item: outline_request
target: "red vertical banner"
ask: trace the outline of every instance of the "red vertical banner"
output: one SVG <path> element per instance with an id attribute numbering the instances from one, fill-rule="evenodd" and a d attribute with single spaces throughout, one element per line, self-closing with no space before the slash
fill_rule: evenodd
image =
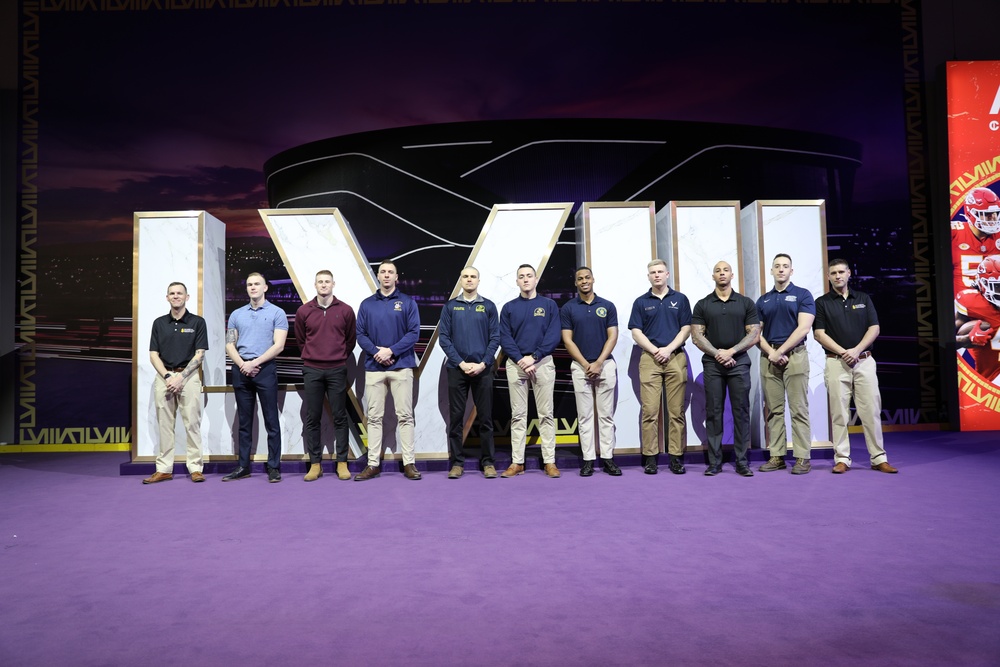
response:
<path id="1" fill-rule="evenodd" d="M 950 170 L 950 220 L 955 303 L 956 349 L 958 357 L 960 424 L 962 430 L 1000 430 L 1000 61 L 948 62 L 947 71 L 949 166 Z"/>

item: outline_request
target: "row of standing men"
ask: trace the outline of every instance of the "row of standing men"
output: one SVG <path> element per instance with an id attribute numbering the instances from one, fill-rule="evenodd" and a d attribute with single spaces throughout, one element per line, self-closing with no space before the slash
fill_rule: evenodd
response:
<path id="1" fill-rule="evenodd" d="M 661 259 L 646 266 L 650 289 L 635 300 L 627 325 L 642 354 L 639 364 L 642 468 L 647 475 L 659 472 L 659 413 L 666 394 L 666 446 L 670 472 L 684 475 L 684 401 L 688 370 L 684 345 L 689 336 L 703 354 L 708 464 L 705 476 L 722 473 L 723 408 L 728 394 L 732 408 L 736 473 L 753 477 L 747 458 L 749 439 L 750 347 L 759 346 L 770 459 L 759 468 L 763 473 L 787 469 L 786 408 L 792 420 L 793 475 L 811 471 L 811 433 L 808 402 L 809 361 L 804 342 L 810 329 L 827 354 L 824 376 L 830 402 L 835 474 L 851 468 L 848 428 L 852 398 L 861 421 L 872 469 L 895 474 L 885 454 L 881 429 L 881 402 L 871 345 L 880 333 L 877 315 L 869 295 L 850 288 L 848 262 L 836 258 L 829 263 L 830 291 L 817 298 L 791 282 L 792 259 L 779 253 L 771 264 L 774 287 L 755 302 L 732 289 L 733 268 L 723 260 L 713 267 L 714 290 L 691 307 L 687 296 L 669 287 L 669 270 Z M 577 296 L 559 308 L 552 299 L 538 294 L 535 268 L 525 263 L 517 269 L 518 296 L 500 309 L 478 292 L 479 271 L 469 265 L 460 276 L 461 293 L 443 307 L 437 334 L 446 358 L 449 402 L 449 479 L 464 475 L 463 429 L 469 393 L 476 407 L 480 442 L 480 468 L 486 478 L 495 478 L 492 408 L 495 358 L 502 347 L 510 396 L 512 464 L 498 476 L 508 478 L 523 474 L 529 389 L 535 400 L 545 475 L 557 479 L 553 406 L 555 368 L 552 355 L 560 340 L 570 356 L 582 455 L 581 476 L 592 476 L 599 450 L 604 473 L 620 477 L 622 469 L 614 462 L 616 365 L 612 354 L 619 334 L 616 305 L 594 293 L 594 273 L 586 266 L 575 271 Z M 378 268 L 379 289 L 355 310 L 335 297 L 333 273 L 324 269 L 315 275 L 316 297 L 296 310 L 295 336 L 301 347 L 306 415 L 304 437 L 311 464 L 304 481 L 322 478 L 320 424 L 325 397 L 333 413 L 338 478 L 348 480 L 347 361 L 357 344 L 364 352 L 368 465 L 353 478 L 361 482 L 380 476 L 385 398 L 391 393 L 398 423 L 404 476 L 415 481 L 422 478 L 415 465 L 412 395 L 420 317 L 415 302 L 399 290 L 396 263 L 384 260 Z M 252 420 L 260 399 L 268 445 L 267 475 L 270 482 L 280 482 L 281 435 L 278 418 L 276 358 L 284 348 L 289 326 L 284 311 L 266 300 L 267 285 L 262 275 L 252 272 L 245 281 L 250 303 L 231 313 L 225 337 L 239 419 L 239 462 L 223 482 L 251 477 Z M 192 481 L 204 481 L 200 435 L 201 387 L 198 370 L 209 346 L 204 319 L 186 310 L 188 294 L 183 283 L 171 283 L 166 296 L 172 311 L 154 321 L 149 356 L 157 373 L 155 392 L 160 440 L 155 472 L 144 484 L 172 480 L 176 412 L 180 411 L 187 436 L 187 470 Z"/>

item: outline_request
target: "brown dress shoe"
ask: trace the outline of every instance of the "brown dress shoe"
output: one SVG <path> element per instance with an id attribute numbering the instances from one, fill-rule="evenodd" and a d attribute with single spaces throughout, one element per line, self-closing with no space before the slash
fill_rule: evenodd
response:
<path id="1" fill-rule="evenodd" d="M 549 463 L 544 465 L 544 471 L 547 476 L 551 478 L 557 478 L 561 477 L 561 474 L 557 467 L 554 463 Z"/>
<path id="2" fill-rule="evenodd" d="M 515 476 L 524 474 L 524 465 L 520 464 L 512 463 L 500 476 L 503 478 L 510 478 Z"/>
<path id="3" fill-rule="evenodd" d="M 497 472 L 495 466 L 491 465 L 484 466 L 483 474 L 485 478 L 491 479 L 497 477 Z"/>
<path id="4" fill-rule="evenodd" d="M 142 480 L 142 484 L 152 484 L 172 480 L 173 476 L 171 473 L 166 473 L 156 472 L 149 477 Z"/>
<path id="5" fill-rule="evenodd" d="M 380 468 L 372 466 L 366 466 L 362 472 L 355 476 L 354 479 L 356 481 L 365 481 L 380 476 Z"/>
<path id="6" fill-rule="evenodd" d="M 833 467 L 832 472 L 836 474 L 842 474 L 848 472 L 849 468 L 845 463 L 839 462 Z"/>
<path id="7" fill-rule="evenodd" d="M 408 479 L 413 480 L 418 480 L 422 479 L 421 473 L 415 468 L 415 464 L 410 464 L 404 465 L 403 472 L 404 476 Z"/>
<path id="8" fill-rule="evenodd" d="M 464 475 L 464 470 L 463 466 L 459 465 L 454 465 L 449 469 L 448 479 L 457 479 Z"/>
<path id="9" fill-rule="evenodd" d="M 323 476 L 321 464 L 317 463 L 310 464 L 310 469 L 304 477 L 304 481 L 308 482 L 315 481 L 319 478 Z"/>
<path id="10" fill-rule="evenodd" d="M 199 483 L 206 481 L 204 475 L 202 472 L 193 472 L 189 475 L 192 482 Z"/>
<path id="11" fill-rule="evenodd" d="M 876 465 L 871 466 L 873 470 L 876 470 L 880 472 L 885 473 L 893 474 L 898 473 L 898 469 L 897 469 L 886 462 Z"/>
<path id="12" fill-rule="evenodd" d="M 338 462 L 336 467 L 337 475 L 340 480 L 349 480 L 351 477 L 351 475 L 347 462 Z"/>

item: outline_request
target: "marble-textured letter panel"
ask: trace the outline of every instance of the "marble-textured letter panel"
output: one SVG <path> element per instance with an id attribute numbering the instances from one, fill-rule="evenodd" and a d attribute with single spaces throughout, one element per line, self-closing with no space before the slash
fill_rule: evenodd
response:
<path id="1" fill-rule="evenodd" d="M 616 417 L 616 446 L 619 451 L 637 450 L 641 446 L 640 435 L 641 404 L 639 396 L 638 363 L 642 351 L 634 344 L 628 328 L 628 322 L 634 300 L 649 289 L 647 277 L 647 263 L 653 259 L 656 246 L 654 206 L 652 202 L 636 202 L 602 203 L 584 203 L 576 220 L 578 265 L 589 265 L 594 274 L 594 289 L 598 295 L 613 302 L 618 310 L 619 336 L 614 352 L 618 373 L 618 397 Z M 567 276 L 567 289 L 572 284 Z"/>

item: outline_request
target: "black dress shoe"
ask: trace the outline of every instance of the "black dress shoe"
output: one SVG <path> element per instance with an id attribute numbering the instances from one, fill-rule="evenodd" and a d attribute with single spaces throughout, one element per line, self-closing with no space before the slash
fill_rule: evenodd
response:
<path id="1" fill-rule="evenodd" d="M 744 477 L 752 477 L 754 474 L 751 468 L 747 465 L 737 465 L 736 470 L 737 474 Z"/>
<path id="2" fill-rule="evenodd" d="M 714 476 L 721 473 L 722 469 L 721 464 L 710 464 L 704 472 L 704 476 Z"/>
<path id="3" fill-rule="evenodd" d="M 580 470 L 580 476 L 589 477 L 593 475 L 594 471 L 594 462 L 590 460 L 584 460 Z"/>
<path id="4" fill-rule="evenodd" d="M 248 467 L 244 467 L 240 466 L 222 478 L 223 482 L 233 481 L 235 480 L 247 478 L 251 476 L 251 469 Z"/>
<path id="5" fill-rule="evenodd" d="M 282 478 L 280 472 L 280 468 L 269 467 L 267 468 L 268 480 L 269 483 L 276 483 L 280 482 Z"/>
<path id="6" fill-rule="evenodd" d="M 645 456 L 644 473 L 646 474 L 655 475 L 658 471 L 658 464 L 656 456 Z"/>
<path id="7" fill-rule="evenodd" d="M 686 470 L 682 462 L 682 458 L 678 456 L 670 456 L 669 461 L 669 468 L 672 473 L 678 475 L 685 474 Z"/>
<path id="8" fill-rule="evenodd" d="M 619 466 L 611 459 L 603 459 L 603 471 L 607 474 L 614 476 L 621 476 L 622 472 Z"/>

